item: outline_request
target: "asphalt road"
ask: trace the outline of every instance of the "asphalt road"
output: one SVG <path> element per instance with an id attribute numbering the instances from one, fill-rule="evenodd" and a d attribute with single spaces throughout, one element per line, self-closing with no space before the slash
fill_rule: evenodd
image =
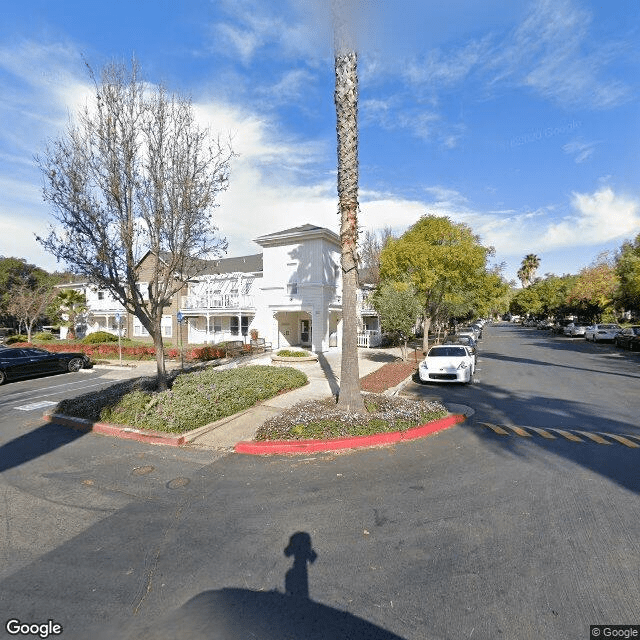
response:
<path id="1" fill-rule="evenodd" d="M 165 448 L 71 432 L 39 421 L 36 414 L 3 408 L 0 426 L 2 518 L 0 605 L 4 618 L 63 625 L 62 638 L 283 638 L 526 639 L 574 640 L 589 638 L 589 624 L 640 624 L 640 447 L 496 434 L 482 423 L 589 429 L 631 434 L 638 433 L 639 361 L 607 347 L 554 339 L 533 330 L 498 325 L 484 330 L 477 384 L 463 388 L 408 385 L 405 391 L 471 405 L 477 413 L 466 423 L 429 438 L 378 449 L 330 455 L 267 458 Z M 604 388 L 589 392 L 593 381 Z"/>

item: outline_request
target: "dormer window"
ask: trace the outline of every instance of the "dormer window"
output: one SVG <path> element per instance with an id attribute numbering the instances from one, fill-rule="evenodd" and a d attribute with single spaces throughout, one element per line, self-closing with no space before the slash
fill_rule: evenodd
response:
<path id="1" fill-rule="evenodd" d="M 98 290 L 97 295 L 98 300 L 104 300 L 105 296 L 104 291 L 99 291 Z"/>

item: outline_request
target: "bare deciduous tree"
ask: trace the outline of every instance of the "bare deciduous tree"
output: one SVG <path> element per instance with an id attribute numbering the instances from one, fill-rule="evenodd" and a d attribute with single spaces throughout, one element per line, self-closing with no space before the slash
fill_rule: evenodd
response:
<path id="1" fill-rule="evenodd" d="M 365 231 L 361 246 L 360 255 L 362 268 L 366 275 L 366 282 L 378 286 L 380 283 L 380 255 L 388 240 L 393 237 L 393 232 L 391 226 L 385 226 L 382 230 L 374 231 Z"/>
<path id="2" fill-rule="evenodd" d="M 89 69 L 95 88 L 95 100 L 81 111 L 62 136 L 51 143 L 38 161 L 45 178 L 44 199 L 52 205 L 58 228 L 51 228 L 47 238 L 37 238 L 44 248 L 69 266 L 70 270 L 111 293 L 130 313 L 134 314 L 153 339 L 156 350 L 159 389 L 167 388 L 161 328 L 162 313 L 187 280 L 201 270 L 201 259 L 219 256 L 226 250 L 226 241 L 218 236 L 211 216 L 218 194 L 227 188 L 232 151 L 230 145 L 211 139 L 209 132 L 196 123 L 191 101 L 178 95 L 168 95 L 163 87 L 152 87 L 141 80 L 139 66 L 135 60 L 130 65 L 114 64 L 105 67 L 99 78 Z M 150 252 L 155 256 L 155 269 L 144 277 L 148 284 L 143 292 L 139 285 L 139 260 Z"/>
<path id="3" fill-rule="evenodd" d="M 28 342 L 30 342 L 34 324 L 46 314 L 47 308 L 56 296 L 57 292 L 51 284 L 43 284 L 33 287 L 26 284 L 20 284 L 12 289 L 10 300 L 7 305 L 7 311 L 17 319 L 19 326 L 24 325 L 27 335 Z"/>

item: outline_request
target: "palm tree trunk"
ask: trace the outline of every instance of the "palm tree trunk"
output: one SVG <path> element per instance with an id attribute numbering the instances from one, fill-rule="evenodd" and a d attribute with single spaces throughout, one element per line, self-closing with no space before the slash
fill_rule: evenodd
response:
<path id="1" fill-rule="evenodd" d="M 335 58 L 335 100 L 337 119 L 338 157 L 338 193 L 339 197 L 342 281 L 342 306 L 343 328 L 340 385 L 338 405 L 352 412 L 365 412 L 360 386 L 357 338 L 358 325 L 357 312 L 357 289 L 358 283 L 357 260 L 358 212 L 358 138 L 357 115 L 358 90 L 357 69 L 357 57 L 355 51 L 337 48 Z"/>

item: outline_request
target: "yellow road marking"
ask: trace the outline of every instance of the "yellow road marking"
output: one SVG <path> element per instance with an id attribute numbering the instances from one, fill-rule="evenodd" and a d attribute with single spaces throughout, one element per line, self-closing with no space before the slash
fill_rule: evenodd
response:
<path id="1" fill-rule="evenodd" d="M 607 433 L 606 435 L 611 438 L 630 448 L 636 448 L 640 447 L 639 445 L 632 441 L 624 437 L 615 434 Z"/>
<path id="2" fill-rule="evenodd" d="M 560 429 L 555 428 L 550 430 L 561 435 L 568 440 L 575 442 L 584 442 L 583 440 L 571 432 Z"/>
<path id="3" fill-rule="evenodd" d="M 509 433 L 500 427 L 496 425 L 489 423 L 481 423 L 482 425 L 487 427 L 493 430 L 496 434 L 503 435 L 509 435 Z"/>
<path id="4" fill-rule="evenodd" d="M 553 435 L 546 430 L 541 428 L 531 427 L 528 428 L 547 439 L 556 439 L 556 436 Z"/>
<path id="5" fill-rule="evenodd" d="M 603 444 L 608 445 L 613 444 L 599 435 L 593 433 L 582 431 L 578 431 L 576 432 L 586 437 L 599 444 Z"/>

